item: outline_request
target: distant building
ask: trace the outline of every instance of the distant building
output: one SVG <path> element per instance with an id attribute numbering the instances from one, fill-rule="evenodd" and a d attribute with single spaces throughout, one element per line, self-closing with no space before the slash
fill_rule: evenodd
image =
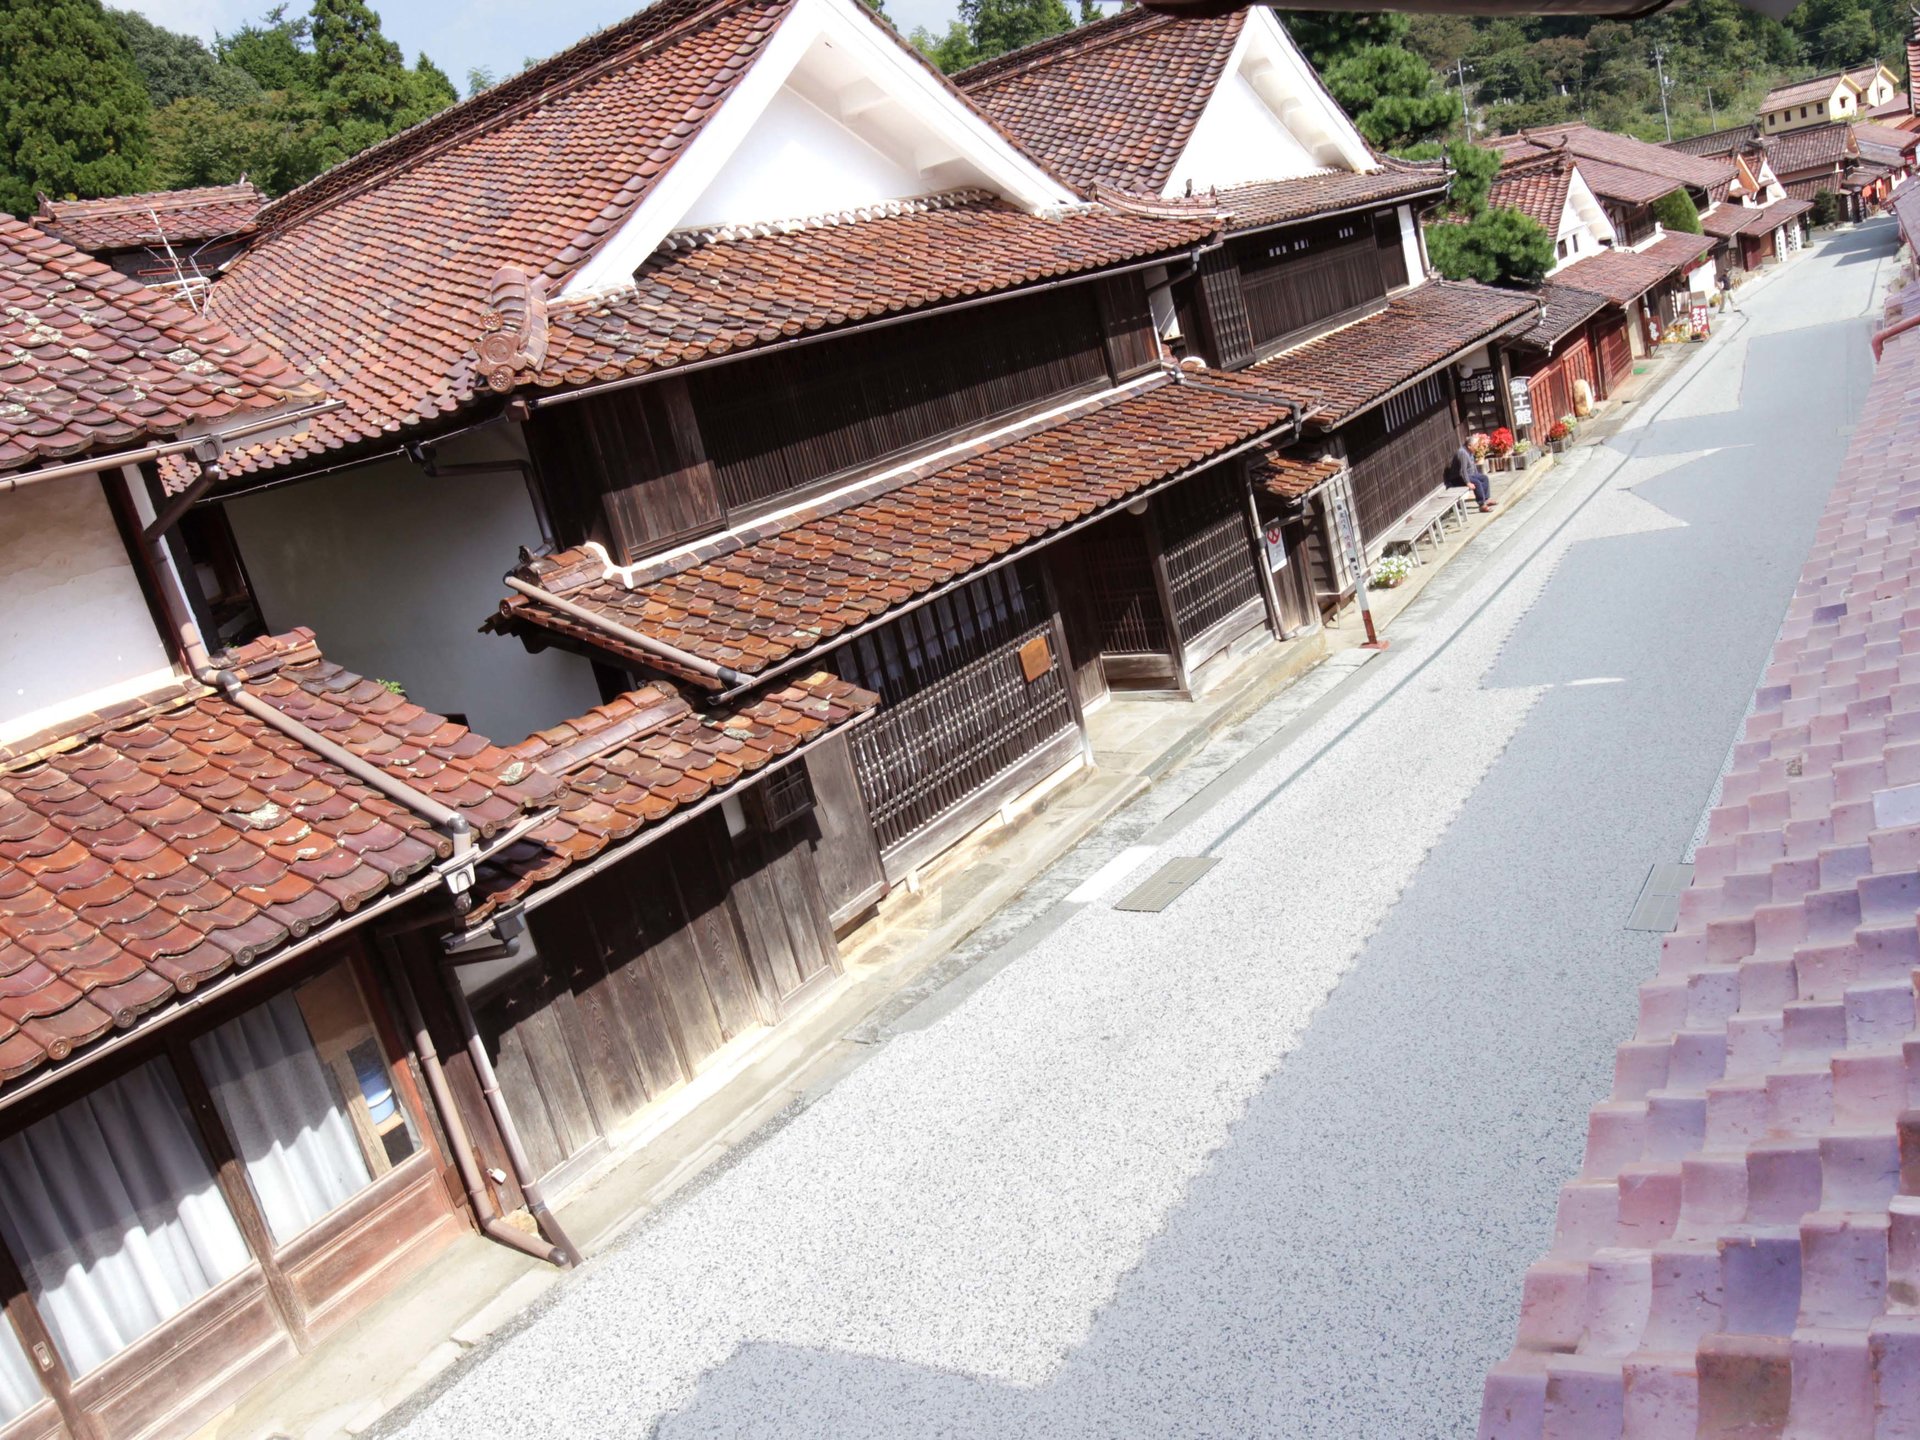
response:
<path id="1" fill-rule="evenodd" d="M 1889 75 L 1884 77 L 1884 87 L 1879 100 L 1868 100 L 1862 85 L 1848 72 L 1838 72 L 1778 87 L 1764 98 L 1759 109 L 1757 124 L 1762 133 L 1771 136 L 1813 126 L 1858 118 L 1862 111 L 1889 98 L 1895 88 Z M 1875 74 L 1873 81 L 1876 92 L 1880 92 L 1883 76 Z"/>

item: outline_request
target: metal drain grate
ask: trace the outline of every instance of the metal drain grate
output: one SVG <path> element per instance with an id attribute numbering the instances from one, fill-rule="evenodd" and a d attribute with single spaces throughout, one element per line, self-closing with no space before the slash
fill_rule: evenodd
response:
<path id="1" fill-rule="evenodd" d="M 1179 857 L 1170 860 L 1132 891 L 1113 904 L 1116 910 L 1143 912 L 1161 912 L 1218 863 L 1218 857 Z"/>
<path id="2" fill-rule="evenodd" d="M 1626 923 L 1625 928 L 1660 933 L 1671 932 L 1677 924 L 1679 897 L 1692 881 L 1693 865 L 1684 863 L 1660 863 L 1653 865 Z"/>

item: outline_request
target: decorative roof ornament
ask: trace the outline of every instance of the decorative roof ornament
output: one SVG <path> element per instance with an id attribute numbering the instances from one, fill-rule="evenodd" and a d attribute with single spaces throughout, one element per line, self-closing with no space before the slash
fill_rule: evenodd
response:
<path id="1" fill-rule="evenodd" d="M 476 347 L 480 375 L 489 388 L 499 393 L 513 389 L 517 374 L 537 371 L 545 358 L 548 346 L 547 283 L 543 277 L 530 277 L 519 267 L 505 264 L 496 273 L 489 288 L 488 306 L 479 319 L 482 336 Z"/>

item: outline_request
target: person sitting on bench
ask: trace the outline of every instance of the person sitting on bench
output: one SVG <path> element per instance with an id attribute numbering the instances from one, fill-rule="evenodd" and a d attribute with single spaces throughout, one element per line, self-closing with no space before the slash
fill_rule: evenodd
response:
<path id="1" fill-rule="evenodd" d="M 1467 446 L 1463 443 L 1457 449 L 1449 463 L 1445 483 L 1451 487 L 1467 486 L 1471 488 L 1480 511 L 1489 512 L 1496 503 L 1490 497 L 1490 481 Z"/>

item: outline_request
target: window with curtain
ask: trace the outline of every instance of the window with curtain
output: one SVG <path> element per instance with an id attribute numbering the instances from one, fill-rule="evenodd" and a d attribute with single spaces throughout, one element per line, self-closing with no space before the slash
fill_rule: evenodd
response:
<path id="1" fill-rule="evenodd" d="M 244 1268 L 251 1257 L 220 1191 L 172 1072 L 163 1062 L 154 1060 L 0 1142 L 0 1230 L 68 1367 L 76 1376 L 92 1370 Z"/>
<path id="2" fill-rule="evenodd" d="M 0 1315 L 0 1425 L 5 1425 L 31 1409 L 45 1398 L 34 1366 L 10 1323 Z"/>
<path id="3" fill-rule="evenodd" d="M 295 991 L 284 993 L 197 1039 L 192 1048 L 276 1244 L 283 1245 L 344 1204 L 416 1148 L 411 1126 L 395 1095 L 382 1050 L 349 969 L 342 965 Z"/>

